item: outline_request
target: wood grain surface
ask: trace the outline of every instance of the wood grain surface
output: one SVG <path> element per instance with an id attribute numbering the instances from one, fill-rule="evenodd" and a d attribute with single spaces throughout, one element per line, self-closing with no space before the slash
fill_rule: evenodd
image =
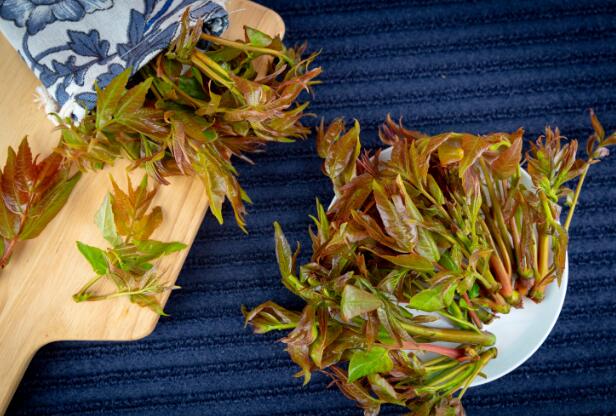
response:
<path id="1" fill-rule="evenodd" d="M 95 246 L 107 246 L 94 223 L 94 215 L 110 186 L 108 177 L 111 173 L 122 187 L 126 185 L 126 164 L 119 163 L 101 172 L 86 174 L 78 184 L 67 205 L 36 240 L 20 243 L 8 267 L 0 272 L 0 414 L 4 412 L 28 364 L 38 349 L 47 343 L 60 340 L 135 340 L 146 336 L 154 330 L 159 317 L 149 310 L 130 304 L 125 298 L 101 302 L 74 303 L 71 297 L 92 275 L 91 268 L 75 247 L 76 239 Z M 58 133 L 34 101 L 34 90 L 40 83 L 5 39 L 0 35 L 0 92 L 0 113 L 3 117 L 0 132 L 0 163 L 4 164 L 8 145 L 17 146 L 24 135 L 28 135 L 34 152 L 49 153 L 58 140 Z M 207 210 L 207 200 L 200 180 L 191 178 L 172 178 L 170 186 L 160 188 L 154 203 L 162 206 L 165 220 L 152 237 L 164 241 L 176 240 L 191 244 Z M 243 25 L 252 26 L 272 35 L 284 33 L 284 22 L 275 12 L 250 1 L 242 0 L 230 0 L 227 5 L 230 17 L 230 25 L 223 37 L 231 39 L 243 38 Z M 157 267 L 164 272 L 169 282 L 175 282 L 188 252 L 188 249 L 164 258 Z M 139 180 L 143 172 L 131 172 L 132 181 Z M 161 302 L 168 300 L 166 294 Z"/>

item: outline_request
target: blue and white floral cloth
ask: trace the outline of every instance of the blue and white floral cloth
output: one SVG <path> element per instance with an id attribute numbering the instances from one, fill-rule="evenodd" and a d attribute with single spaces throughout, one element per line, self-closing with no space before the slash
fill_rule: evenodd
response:
<path id="1" fill-rule="evenodd" d="M 166 48 L 179 30 L 181 14 L 189 6 L 191 19 L 204 18 L 206 31 L 219 36 L 226 28 L 228 21 L 223 0 L 0 0 L 0 29 L 26 62 L 58 105 L 54 110 L 63 115 L 80 119 L 85 112 L 83 106 L 90 108 L 95 105 L 96 99 L 93 86 L 95 81 L 102 88 L 116 75 L 129 66 L 136 71 L 158 53 Z"/>

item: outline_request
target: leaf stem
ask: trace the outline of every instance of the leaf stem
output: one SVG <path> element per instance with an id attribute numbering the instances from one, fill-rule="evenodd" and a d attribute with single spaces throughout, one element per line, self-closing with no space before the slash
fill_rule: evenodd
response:
<path id="1" fill-rule="evenodd" d="M 251 45 L 229 40 L 207 34 L 201 34 L 201 39 L 217 44 L 230 47 L 247 52 L 252 52 L 266 54 L 276 56 L 282 59 L 292 66 L 294 63 L 284 52 L 278 51 L 272 49 L 260 47 L 256 47 Z"/>
<path id="2" fill-rule="evenodd" d="M 497 350 L 494 348 L 492 348 L 482 354 L 479 360 L 476 364 L 474 371 L 468 379 L 459 395 L 457 396 L 458 400 L 461 400 L 471 383 L 481 370 L 483 368 L 487 365 L 488 361 L 497 356 Z"/>
<path id="3" fill-rule="evenodd" d="M 73 295 L 73 299 L 77 302 L 80 302 L 86 300 L 91 300 L 91 297 L 85 297 L 87 294 L 87 290 L 91 287 L 97 282 L 104 277 L 106 276 L 104 275 L 96 275 L 96 276 L 90 279 L 78 292 Z"/>
<path id="4" fill-rule="evenodd" d="M 590 159 L 587 163 L 578 181 L 571 205 L 564 225 L 564 230 L 568 231 L 579 197 L 581 190 L 583 184 L 591 163 L 592 159 Z"/>
<path id="5" fill-rule="evenodd" d="M 451 348 L 428 343 L 417 343 L 410 341 L 406 341 L 402 343 L 402 349 L 407 350 L 424 351 L 431 352 L 445 356 L 457 360 L 461 360 L 465 358 L 466 354 L 464 350 L 459 348 Z"/>

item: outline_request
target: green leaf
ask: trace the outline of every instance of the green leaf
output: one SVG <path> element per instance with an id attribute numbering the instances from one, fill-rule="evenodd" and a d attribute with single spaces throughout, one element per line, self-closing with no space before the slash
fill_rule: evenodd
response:
<path id="1" fill-rule="evenodd" d="M 178 86 L 180 90 L 184 92 L 190 96 L 198 99 L 205 100 L 207 97 L 204 92 L 202 86 L 196 78 L 192 77 L 183 76 L 178 79 Z"/>
<path id="2" fill-rule="evenodd" d="M 288 276 L 293 274 L 293 269 L 292 252 L 288 242 L 278 222 L 274 222 L 275 236 L 275 243 L 276 255 L 281 275 L 284 278 Z"/>
<path id="3" fill-rule="evenodd" d="M 440 252 L 434 239 L 432 236 L 431 232 L 422 228 L 418 228 L 418 239 L 417 243 L 416 250 L 420 255 L 432 261 L 438 262 L 440 256 Z"/>
<path id="4" fill-rule="evenodd" d="M 101 206 L 97 212 L 95 218 L 95 222 L 102 233 L 104 238 L 113 246 L 116 247 L 122 244 L 122 240 L 118 234 L 116 227 L 109 193 L 105 197 Z"/>
<path id="5" fill-rule="evenodd" d="M 445 306 L 449 306 L 453 301 L 456 292 L 457 286 L 455 283 L 451 283 L 445 288 L 440 287 L 439 290 L 441 291 L 442 295 L 443 302 Z"/>
<path id="6" fill-rule="evenodd" d="M 19 236 L 20 240 L 25 240 L 37 237 L 58 213 L 66 203 L 71 193 L 81 176 L 81 173 L 77 173 L 67 180 L 63 180 L 58 183 L 46 193 L 44 197 L 30 208 L 25 224 Z"/>
<path id="7" fill-rule="evenodd" d="M 121 99 L 115 114 L 116 117 L 120 117 L 124 114 L 130 114 L 142 108 L 147 94 L 152 84 L 152 78 L 149 78 L 135 86 L 129 90 L 127 92 Z"/>
<path id="8" fill-rule="evenodd" d="M 382 306 L 382 301 L 372 294 L 368 292 L 351 285 L 347 285 L 343 288 L 341 303 L 341 314 L 343 319 L 347 321 L 358 315 L 375 310 Z"/>
<path id="9" fill-rule="evenodd" d="M 380 256 L 396 265 L 415 271 L 422 272 L 430 272 L 434 271 L 434 266 L 432 262 L 428 259 L 418 254 L 411 253 L 409 254 L 404 254 L 395 256 L 387 255 Z"/>
<path id="10" fill-rule="evenodd" d="M 99 275 L 103 275 L 108 273 L 109 271 L 108 259 L 105 251 L 99 248 L 88 245 L 81 242 L 77 240 L 77 245 L 78 249 L 90 264 L 95 273 Z"/>
<path id="11" fill-rule="evenodd" d="M 474 283 L 470 290 L 469 289 L 468 294 L 469 298 L 476 298 L 478 295 L 479 297 L 479 285 L 476 283 Z"/>
<path id="12" fill-rule="evenodd" d="M 15 214 L 7 209 L 2 198 L 1 191 L 0 192 L 0 235 L 8 240 L 12 239 L 18 231 L 19 227 L 19 217 Z"/>
<path id="13" fill-rule="evenodd" d="M 428 189 L 430 193 L 436 201 L 438 204 L 443 205 L 445 202 L 445 198 L 443 193 L 436 181 L 432 175 L 428 175 L 427 177 Z"/>
<path id="14" fill-rule="evenodd" d="M 125 88 L 131 73 L 131 68 L 128 68 L 119 74 L 101 91 L 99 87 L 96 85 L 97 95 L 96 128 L 100 129 L 112 119 L 115 113 L 121 98 L 125 92 Z"/>
<path id="15" fill-rule="evenodd" d="M 188 246 L 180 242 L 164 242 L 153 240 L 146 240 L 144 241 L 134 241 L 135 246 L 143 253 L 147 255 L 151 259 L 156 258 L 176 252 L 184 249 Z"/>
<path id="16" fill-rule="evenodd" d="M 393 368 L 393 363 L 388 353 L 388 350 L 384 348 L 376 346 L 367 351 L 360 350 L 353 353 L 349 362 L 348 375 L 348 381 L 353 382 L 364 376 L 384 372 L 390 372 Z"/>
<path id="17" fill-rule="evenodd" d="M 411 308 L 429 312 L 436 311 L 443 309 L 445 306 L 442 296 L 441 289 L 442 288 L 437 287 L 433 288 L 427 289 L 421 291 L 410 298 L 408 306 Z"/>
<path id="18" fill-rule="evenodd" d="M 268 47 L 272 43 L 273 39 L 268 35 L 256 29 L 247 26 L 245 28 L 245 32 L 249 42 L 254 46 L 261 47 Z"/>

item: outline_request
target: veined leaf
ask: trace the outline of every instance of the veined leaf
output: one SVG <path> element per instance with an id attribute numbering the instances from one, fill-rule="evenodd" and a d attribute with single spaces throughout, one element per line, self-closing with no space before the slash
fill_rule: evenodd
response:
<path id="1" fill-rule="evenodd" d="M 523 131 L 519 130 L 515 135 L 509 148 L 502 152 L 500 154 L 492 163 L 493 172 L 498 179 L 507 179 L 518 172 L 520 168 L 522 147 L 522 137 Z"/>
<path id="2" fill-rule="evenodd" d="M 106 240 L 115 247 L 122 244 L 122 240 L 117 231 L 109 193 L 104 198 L 103 202 L 96 214 L 95 219 L 96 224 Z"/>
<path id="3" fill-rule="evenodd" d="M 90 264 L 95 273 L 102 275 L 109 273 L 109 262 L 105 251 L 98 248 L 83 243 L 77 240 L 77 245 L 78 249 Z"/>
<path id="4" fill-rule="evenodd" d="M 258 47 L 267 47 L 273 42 L 273 38 L 266 34 L 256 29 L 247 26 L 245 29 L 246 39 L 251 44 Z"/>
<path id="5" fill-rule="evenodd" d="M 48 191 L 43 198 L 31 207 L 19 237 L 20 240 L 25 240 L 37 237 L 42 231 L 55 217 L 65 204 L 74 188 L 81 176 L 80 172 L 67 179 L 61 181 Z"/>
<path id="6" fill-rule="evenodd" d="M 436 288 L 432 288 L 423 290 L 411 297 L 408 304 L 411 308 L 429 312 L 436 311 L 443 309 L 445 306 L 440 289 Z"/>
<path id="7" fill-rule="evenodd" d="M 385 373 L 391 371 L 393 368 L 393 363 L 390 357 L 387 349 L 375 346 L 366 351 L 361 350 L 354 352 L 349 361 L 348 378 L 348 382 L 353 382 L 365 376 L 382 372 Z"/>
<path id="8" fill-rule="evenodd" d="M 157 314 L 161 316 L 170 316 L 164 312 L 163 308 L 155 295 L 136 294 L 130 296 L 130 301 L 142 307 L 146 307 L 148 308 Z"/>
<path id="9" fill-rule="evenodd" d="M 349 284 L 347 284 L 344 288 L 340 305 L 342 318 L 347 321 L 358 315 L 375 310 L 381 306 L 382 306 L 382 301 L 372 294 L 366 291 Z"/>
<path id="10" fill-rule="evenodd" d="M 96 86 L 97 98 L 96 128 L 101 129 L 113 118 L 122 97 L 125 92 L 125 87 L 131 73 L 131 68 L 127 68 L 113 79 L 102 91 Z"/>
<path id="11" fill-rule="evenodd" d="M 149 78 L 130 89 L 123 95 L 119 101 L 117 110 L 115 112 L 115 117 L 121 117 L 125 114 L 134 113 L 143 107 L 146 96 L 152 84 L 152 78 Z"/>
<path id="12" fill-rule="evenodd" d="M 416 271 L 421 272 L 430 272 L 434 271 L 434 266 L 433 262 L 426 258 L 418 254 L 411 253 L 409 254 L 403 254 L 394 256 L 388 255 L 381 255 L 381 257 L 391 262 L 396 265 Z"/>
<path id="13" fill-rule="evenodd" d="M 291 249 L 287 240 L 278 222 L 274 222 L 275 236 L 276 257 L 278 262 L 280 272 L 282 277 L 284 278 L 287 276 L 295 274 L 292 267 L 293 265 L 292 254 Z"/>
<path id="14" fill-rule="evenodd" d="M 185 244 L 178 242 L 164 242 L 153 240 L 146 240 L 144 241 L 135 241 L 134 243 L 139 250 L 148 257 L 157 258 L 162 256 L 171 254 L 175 252 L 180 251 L 187 247 Z"/>

